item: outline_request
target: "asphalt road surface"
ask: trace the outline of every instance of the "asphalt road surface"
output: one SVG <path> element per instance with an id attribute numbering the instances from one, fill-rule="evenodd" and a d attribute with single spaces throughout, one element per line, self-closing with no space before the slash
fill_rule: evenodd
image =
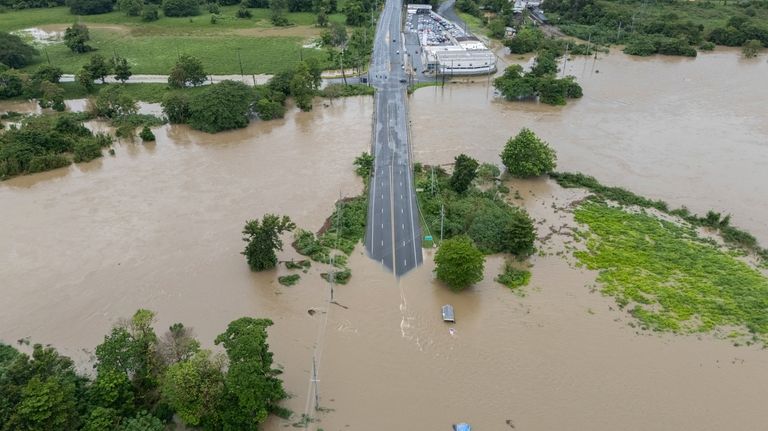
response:
<path id="1" fill-rule="evenodd" d="M 407 110 L 405 100 L 407 77 L 404 69 L 403 44 L 401 32 L 402 0 L 387 0 L 377 26 L 370 76 L 372 84 L 376 88 L 373 150 L 375 158 L 374 176 L 371 181 L 367 221 L 366 248 L 370 257 L 379 262 L 399 277 L 422 263 L 421 236 L 410 156 Z"/>

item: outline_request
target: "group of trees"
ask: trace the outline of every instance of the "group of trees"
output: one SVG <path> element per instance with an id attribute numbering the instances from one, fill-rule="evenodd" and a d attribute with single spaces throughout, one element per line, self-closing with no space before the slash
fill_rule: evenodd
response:
<path id="1" fill-rule="evenodd" d="M 106 83 L 106 79 L 109 75 L 113 75 L 114 79 L 124 83 L 129 79 L 132 74 L 130 65 L 126 59 L 116 54 L 108 60 L 99 54 L 95 54 L 90 57 L 88 64 L 87 62 L 76 75 L 77 82 L 83 86 L 88 91 L 94 90 L 94 80 L 101 80 L 102 84 Z"/>
<path id="2" fill-rule="evenodd" d="M 768 47 L 768 26 L 754 18 L 756 7 L 764 7 L 765 2 L 747 0 L 739 3 L 744 9 L 743 13 L 731 17 L 725 26 L 717 27 L 706 33 L 704 25 L 700 22 L 685 18 L 685 8 L 710 8 L 715 6 L 711 2 L 680 3 L 680 11 L 683 17 L 673 11 L 660 15 L 638 13 L 636 8 L 629 6 L 607 8 L 597 0 L 549 0 L 543 4 L 545 11 L 557 14 L 559 27 L 568 34 L 584 39 L 598 40 L 602 43 L 620 43 L 626 45 L 625 52 L 632 55 L 649 55 L 657 53 L 671 55 L 696 56 L 696 47 L 705 40 L 721 45 L 732 46 L 744 46 L 749 40 L 756 40 Z"/>
<path id="3" fill-rule="evenodd" d="M 526 73 L 520 65 L 512 65 L 507 68 L 502 76 L 494 80 L 494 87 L 502 94 L 505 99 L 512 101 L 536 98 L 543 103 L 554 105 L 564 105 L 567 99 L 574 98 L 580 98 L 583 94 L 581 86 L 576 82 L 574 77 L 557 78 L 557 68 L 556 57 L 549 51 L 543 51 L 536 58 L 532 70 Z"/>
<path id="4" fill-rule="evenodd" d="M 453 174 L 449 176 L 439 168 L 429 173 L 420 172 L 418 186 L 427 192 L 420 195 L 421 205 L 427 224 L 434 233 L 439 225 L 447 239 L 442 241 L 435 257 L 436 277 L 454 290 L 461 290 L 483 279 L 484 254 L 502 252 L 525 256 L 533 252 L 535 233 L 532 220 L 523 209 L 511 206 L 497 197 L 498 187 L 483 192 L 470 186 L 477 178 L 482 182 L 496 182 L 500 171 L 494 165 L 480 164 L 469 156 L 462 154 L 455 158 Z M 557 164 L 555 152 L 529 129 L 523 128 L 518 135 L 507 142 L 500 156 L 510 176 L 520 178 L 536 177 L 552 172 Z"/>
<path id="5" fill-rule="evenodd" d="M 312 99 L 317 93 L 321 80 L 320 75 L 322 70 L 316 60 L 310 59 L 298 64 L 296 68 L 277 73 L 266 85 L 253 87 L 240 82 L 226 81 L 206 86 L 193 94 L 178 92 L 168 94 L 162 102 L 163 110 L 169 121 L 176 124 L 185 123 L 196 129 L 211 133 L 247 126 L 252 115 L 255 114 L 264 121 L 283 117 L 285 110 L 284 104 L 287 97 L 292 96 L 300 109 L 307 111 L 312 109 Z M 199 85 L 204 81 L 205 75 L 198 60 L 187 56 L 181 56 L 169 78 L 169 86 L 176 88 L 183 88 L 190 85 Z"/>
<path id="6" fill-rule="evenodd" d="M 161 338 L 153 330 L 155 313 L 139 309 L 129 321 L 116 325 L 95 350 L 95 376 L 78 373 L 71 359 L 58 353 L 55 348 L 34 344 L 31 357 L 6 344 L 0 344 L 0 430 L 163 431 L 176 413 L 185 425 L 205 430 L 240 429 L 255 429 L 272 413 L 290 414 L 276 404 L 287 397 L 267 343 L 267 328 L 273 324 L 271 320 L 246 317 L 231 322 L 225 332 L 216 337 L 215 344 L 223 346 L 226 354 L 215 354 L 202 348 L 190 329 L 179 323 L 173 324 Z"/>
<path id="7" fill-rule="evenodd" d="M 112 138 L 105 134 L 94 134 L 84 126 L 80 118 L 75 114 L 66 113 L 55 115 L 38 115 L 25 117 L 19 126 L 13 125 L 0 136 L 0 179 L 5 179 L 12 176 L 49 170 L 69 165 L 73 162 L 85 162 L 101 156 L 102 148 L 112 144 Z"/>

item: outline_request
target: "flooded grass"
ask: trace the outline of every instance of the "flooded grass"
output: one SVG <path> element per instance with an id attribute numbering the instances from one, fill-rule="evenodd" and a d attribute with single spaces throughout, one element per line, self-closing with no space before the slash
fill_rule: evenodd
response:
<path id="1" fill-rule="evenodd" d="M 496 277 L 495 281 L 513 290 L 518 290 L 518 288 L 528 285 L 531 277 L 530 271 L 516 268 L 509 262 L 506 262 L 504 268 L 504 272 Z"/>
<path id="2" fill-rule="evenodd" d="M 281 285 L 286 286 L 292 286 L 296 284 L 297 284 L 301 277 L 299 274 L 292 274 L 290 275 L 282 276 L 278 277 L 278 281 Z"/>
<path id="3" fill-rule="evenodd" d="M 745 327 L 759 340 L 764 343 L 768 340 L 768 319 L 765 314 L 768 303 L 768 280 L 757 270 L 711 243 L 700 238 L 691 226 L 662 220 L 645 212 L 632 212 L 600 202 L 587 201 L 575 210 L 575 220 L 589 227 L 589 232 L 581 232 L 586 238 L 586 250 L 573 252 L 575 256 L 590 269 L 599 270 L 598 281 L 603 284 L 603 293 L 613 296 L 621 307 L 629 307 L 632 315 L 647 329 L 680 333 L 705 332 L 727 327 Z"/>

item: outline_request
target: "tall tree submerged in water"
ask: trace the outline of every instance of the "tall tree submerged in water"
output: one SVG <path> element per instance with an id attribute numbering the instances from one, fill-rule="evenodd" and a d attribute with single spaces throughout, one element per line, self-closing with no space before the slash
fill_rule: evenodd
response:
<path id="1" fill-rule="evenodd" d="M 282 250 L 283 243 L 279 236 L 284 232 L 293 230 L 297 226 L 286 216 L 279 217 L 273 214 L 266 214 L 262 220 L 251 220 L 247 221 L 242 233 L 244 234 L 243 240 L 247 242 L 246 248 L 243 252 L 252 271 L 262 271 L 276 267 L 277 261 L 276 250 Z"/>

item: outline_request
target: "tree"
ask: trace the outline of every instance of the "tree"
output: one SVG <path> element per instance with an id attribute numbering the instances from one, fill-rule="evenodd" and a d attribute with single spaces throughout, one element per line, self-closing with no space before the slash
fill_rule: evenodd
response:
<path id="1" fill-rule="evenodd" d="M 515 37 L 503 43 L 509 48 L 511 54 L 522 54 L 535 51 L 539 46 L 541 42 L 545 37 L 542 31 L 537 28 L 531 27 L 524 27 L 519 29 Z"/>
<path id="2" fill-rule="evenodd" d="M 277 403 L 288 397 L 278 376 L 280 371 L 272 369 L 273 355 L 267 343 L 267 328 L 273 324 L 272 320 L 244 317 L 230 323 L 225 332 L 216 337 L 215 345 L 222 344 L 228 357 L 229 367 L 225 380 L 225 392 L 218 409 L 223 422 L 223 429 L 258 429 L 258 425 L 266 419 L 270 411 L 274 410 Z"/>
<path id="3" fill-rule="evenodd" d="M 295 100 L 298 107 L 304 111 L 310 111 L 312 108 L 312 100 L 316 91 L 315 81 L 306 62 L 301 62 L 297 67 L 290 84 L 290 91 Z"/>
<path id="4" fill-rule="evenodd" d="M 149 4 L 144 6 L 142 11 L 141 16 L 142 21 L 147 22 L 157 21 L 159 18 L 159 14 L 158 7 L 153 4 Z"/>
<path id="5" fill-rule="evenodd" d="M 9 98 L 19 96 L 23 94 L 28 85 L 28 77 L 24 74 L 14 69 L 10 69 L 0 73 L 0 98 Z"/>
<path id="6" fill-rule="evenodd" d="M 243 230 L 243 240 L 248 243 L 245 249 L 242 253 L 246 256 L 248 264 L 252 271 L 262 271 L 276 267 L 277 261 L 276 250 L 282 250 L 283 243 L 279 236 L 284 232 L 293 230 L 297 226 L 286 216 L 281 217 L 271 214 L 266 214 L 260 222 L 258 219 L 247 221 Z"/>
<path id="7" fill-rule="evenodd" d="M 756 57 L 759 52 L 763 47 L 763 44 L 758 40 L 752 40 L 745 42 L 742 48 L 742 53 L 745 58 L 751 58 Z"/>
<path id="8" fill-rule="evenodd" d="M 138 109 L 136 102 L 132 97 L 125 92 L 123 87 L 119 85 L 113 85 L 103 89 L 98 95 L 92 105 L 90 111 L 94 116 L 99 117 L 113 119 L 121 119 L 137 113 Z"/>
<path id="9" fill-rule="evenodd" d="M 84 53 L 92 50 L 92 48 L 86 44 L 90 39 L 88 28 L 82 24 L 77 23 L 72 26 L 67 28 L 65 31 L 64 38 L 65 44 L 73 53 Z"/>
<path id="10" fill-rule="evenodd" d="M 141 13 L 144 6 L 143 0 L 118 0 L 117 3 L 118 8 L 129 16 L 139 16 Z"/>
<path id="11" fill-rule="evenodd" d="M 92 92 L 95 87 L 94 82 L 94 78 L 91 74 L 89 70 L 84 66 L 76 75 L 76 79 L 79 84 L 84 87 L 87 92 Z"/>
<path id="12" fill-rule="evenodd" d="M 163 336 L 160 341 L 158 347 L 158 353 L 164 364 L 167 366 L 190 359 L 200 348 L 200 344 L 195 338 L 192 330 L 181 323 L 174 323 Z"/>
<path id="13" fill-rule="evenodd" d="M 435 255 L 436 270 L 435 270 L 437 278 L 445 283 L 454 291 L 460 291 L 483 279 L 484 257 L 481 251 L 477 249 L 471 239 L 466 236 L 460 235 L 446 240 L 441 243 Z"/>
<path id="14" fill-rule="evenodd" d="M 272 24 L 276 26 L 287 26 L 292 25 L 285 16 L 285 12 L 288 5 L 286 0 L 269 0 L 271 14 L 270 17 Z"/>
<path id="15" fill-rule="evenodd" d="M 126 373 L 120 370 L 109 368 L 105 368 L 100 370 L 95 379 L 88 389 L 88 400 L 92 405 L 111 410 L 120 416 L 130 416 L 134 414 L 134 393 L 131 381 Z"/>
<path id="16" fill-rule="evenodd" d="M 117 80 L 123 83 L 129 79 L 132 74 L 130 65 L 125 57 L 116 56 L 111 59 L 111 67 L 115 74 L 114 77 Z"/>
<path id="17" fill-rule="evenodd" d="M 523 128 L 517 136 L 509 140 L 500 156 L 509 173 L 513 176 L 522 178 L 539 176 L 553 171 L 556 166 L 556 155 L 549 145 L 536 136 L 530 129 Z"/>
<path id="18" fill-rule="evenodd" d="M 195 16 L 200 14 L 199 3 L 197 0 L 163 0 L 162 7 L 164 15 L 168 17 L 176 17 Z"/>
<path id="19" fill-rule="evenodd" d="M 20 69 L 32 63 L 38 54 L 37 50 L 23 41 L 20 37 L 4 32 L 0 32 L 0 63 L 12 68 Z"/>
<path id="20" fill-rule="evenodd" d="M 33 431 L 40 431 L 56 429 L 73 429 L 78 419 L 75 392 L 75 384 L 71 381 L 57 377 L 52 377 L 45 379 L 35 376 L 22 388 L 21 399 L 7 425 L 7 429 L 23 429 Z"/>
<path id="21" fill-rule="evenodd" d="M 104 84 L 106 78 L 109 74 L 111 69 L 109 64 L 101 54 L 95 54 L 90 57 L 89 63 L 84 66 L 90 73 L 91 76 L 95 79 L 100 79 Z"/>
<path id="22" fill-rule="evenodd" d="M 173 88 L 183 88 L 189 86 L 197 86 L 206 81 L 206 75 L 201 61 L 195 57 L 183 54 L 178 58 L 176 63 L 170 72 L 168 79 L 168 84 Z"/>
<path id="23" fill-rule="evenodd" d="M 111 12 L 113 9 L 113 0 L 67 0 L 67 4 L 70 8 L 71 15 L 91 15 Z"/>
<path id="24" fill-rule="evenodd" d="M 282 103 L 270 99 L 266 97 L 261 97 L 257 102 L 255 106 L 255 111 L 260 119 L 265 120 L 270 120 L 284 117 L 285 109 Z"/>
<path id="25" fill-rule="evenodd" d="M 539 53 L 539 54 L 535 59 L 534 66 L 531 68 L 530 75 L 538 77 L 549 75 L 555 75 L 558 71 L 555 54 L 550 51 L 546 50 Z"/>
<path id="26" fill-rule="evenodd" d="M 483 206 L 474 216 L 466 232 L 483 253 L 496 253 L 505 252 L 520 255 L 529 255 L 533 250 L 533 245 L 535 238 L 535 232 L 533 222 L 525 211 L 508 205 L 503 202 L 497 205 Z"/>
<path id="27" fill-rule="evenodd" d="M 43 81 L 40 85 L 40 97 L 37 101 L 41 108 L 50 108 L 60 112 L 65 110 L 64 97 L 64 89 L 58 85 L 48 81 Z"/>
<path id="28" fill-rule="evenodd" d="M 226 80 L 220 83 L 207 86 L 201 91 L 190 98 L 188 113 L 188 124 L 193 128 L 210 133 L 214 133 L 226 130 L 246 127 L 250 120 L 251 106 L 253 99 L 253 90 L 244 83 Z"/>
<path id="29" fill-rule="evenodd" d="M 474 159 L 464 154 L 461 154 L 455 158 L 454 170 L 450 180 L 451 188 L 458 193 L 464 193 L 469 187 L 471 183 L 477 175 L 477 170 L 479 163 Z"/>
<path id="30" fill-rule="evenodd" d="M 101 407 L 96 407 L 91 412 L 86 419 L 82 431 L 104 431 L 117 429 L 117 425 L 120 419 L 117 413 L 112 409 Z"/>
<path id="31" fill-rule="evenodd" d="M 146 411 L 142 411 L 134 417 L 127 420 L 119 429 L 119 431 L 165 431 L 165 426 L 161 420 Z"/>
<path id="32" fill-rule="evenodd" d="M 170 365 L 164 375 L 161 385 L 163 396 L 176 412 L 186 425 L 195 427 L 208 425 L 216 422 L 217 411 L 224 391 L 224 365 L 221 358 L 213 357 L 209 350 L 200 350 L 187 360 Z"/>
<path id="33" fill-rule="evenodd" d="M 328 18 L 326 12 L 322 10 L 318 12 L 316 21 L 318 26 L 321 27 L 326 27 L 328 24 Z"/>
<path id="34" fill-rule="evenodd" d="M 168 93 L 164 98 L 161 104 L 163 109 L 163 111 L 171 124 L 182 124 L 186 123 L 189 117 L 189 102 L 187 96 L 183 94 Z"/>
<path id="35" fill-rule="evenodd" d="M 247 7 L 245 3 L 242 3 L 236 13 L 236 17 L 243 19 L 248 19 L 252 18 L 252 14 L 248 8 Z"/>
<path id="36" fill-rule="evenodd" d="M 52 83 L 58 83 L 60 79 L 63 74 L 63 70 L 58 67 L 47 65 L 42 65 L 36 70 L 32 76 L 32 79 L 39 82 L 46 81 Z"/>

